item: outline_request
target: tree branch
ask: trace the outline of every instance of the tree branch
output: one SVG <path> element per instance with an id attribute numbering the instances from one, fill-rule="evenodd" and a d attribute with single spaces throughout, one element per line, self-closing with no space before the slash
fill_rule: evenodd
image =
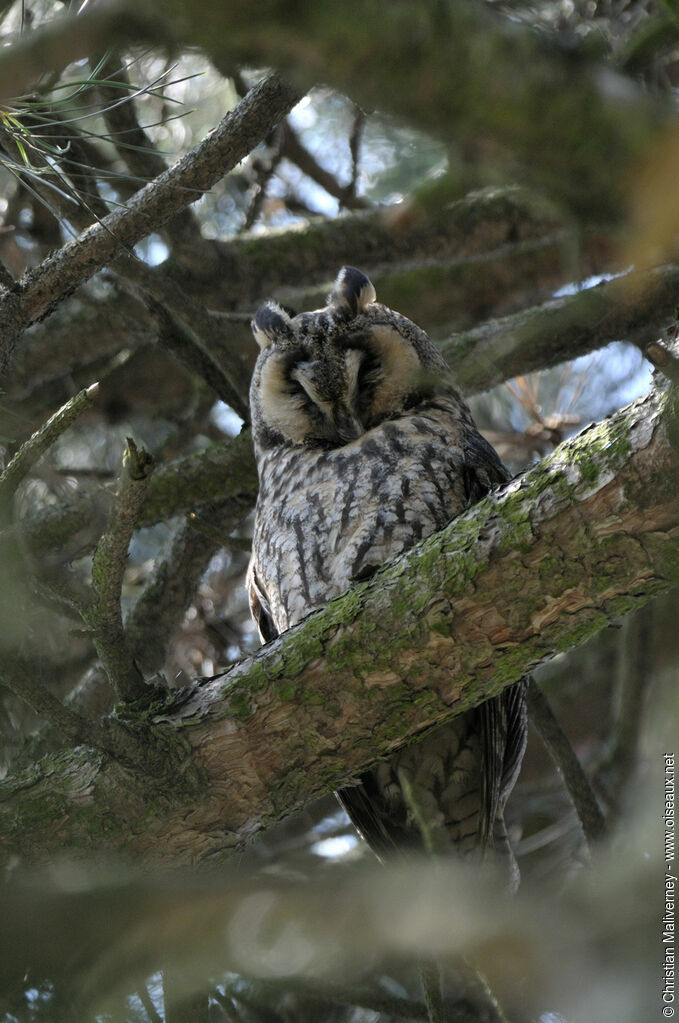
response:
<path id="1" fill-rule="evenodd" d="M 587 776 L 572 747 L 554 715 L 548 702 L 532 677 L 528 684 L 528 705 L 531 719 L 561 776 L 578 816 L 588 847 L 601 840 L 606 834 L 606 823 Z"/>
<path id="2" fill-rule="evenodd" d="M 679 300 L 679 266 L 671 265 L 646 271 L 632 272 L 573 295 L 551 300 L 543 305 L 497 320 L 492 320 L 463 334 L 455 335 L 439 344 L 444 356 L 455 369 L 455 380 L 466 393 L 486 389 L 517 375 L 549 367 L 598 349 L 613 341 L 623 340 L 633 342 L 641 348 L 664 327 L 675 322 Z M 669 377 L 677 358 L 667 351 L 662 369 L 669 365 Z M 661 346 L 656 343 L 654 350 L 660 353 Z"/>
<path id="3" fill-rule="evenodd" d="M 485 188 L 459 199 L 458 193 L 433 199 L 428 195 L 416 196 L 397 206 L 357 213 L 330 221 L 315 219 L 299 230 L 271 234 L 263 238 L 246 237 L 218 244 L 221 262 L 219 279 L 222 287 L 227 286 L 227 301 L 254 304 L 274 294 L 277 289 L 330 283 L 344 261 L 360 266 L 376 276 L 373 282 L 378 286 L 379 276 L 390 266 L 401 264 L 406 268 L 433 261 L 459 261 L 487 255 L 506 246 L 551 238 L 553 243 L 558 238 L 563 263 L 563 224 L 555 211 L 538 205 L 523 188 Z M 225 308 L 224 293 L 208 292 L 205 282 L 196 280 L 202 300 L 211 307 Z"/>
<path id="4" fill-rule="evenodd" d="M 120 599 L 128 548 L 153 466 L 153 460 L 146 451 L 138 449 L 129 437 L 123 463 L 118 507 L 107 531 L 99 540 L 94 555 L 92 569 L 92 600 L 79 611 L 92 632 L 92 639 L 112 685 L 119 699 L 131 702 L 149 694 L 142 675 L 130 653 L 123 626 Z"/>
<path id="5" fill-rule="evenodd" d="M 55 413 L 21 446 L 0 475 L 0 523 L 4 524 L 9 517 L 7 513 L 12 499 L 20 483 L 44 453 L 70 424 L 87 409 L 91 407 L 100 386 L 96 383 L 74 396 Z"/>
<path id="6" fill-rule="evenodd" d="M 141 261 L 131 257 L 118 257 L 111 268 L 123 276 L 125 286 L 146 303 L 159 332 L 159 340 L 177 359 L 202 378 L 212 387 L 219 398 L 229 405 L 246 421 L 249 417 L 248 397 L 250 373 L 242 359 L 224 341 L 224 330 L 202 305 L 187 295 L 177 283 L 170 280 L 161 272 L 154 271 Z"/>
<path id="7" fill-rule="evenodd" d="M 159 671 L 163 666 L 169 642 L 189 605 L 196 588 L 214 553 L 228 543 L 228 535 L 237 525 L 243 515 L 242 509 L 234 515 L 233 505 L 219 506 L 209 504 L 188 517 L 172 539 L 167 553 L 157 561 L 151 577 L 127 618 L 125 627 L 128 645 L 135 659 L 147 673 Z"/>
<path id="8" fill-rule="evenodd" d="M 119 103 L 120 92 L 110 84 L 111 79 L 129 86 L 130 80 L 125 59 L 119 54 L 111 54 L 99 74 L 101 82 L 98 88 L 104 102 L 103 116 L 119 156 L 126 164 L 131 173 L 139 178 L 150 180 L 163 173 L 168 168 L 165 159 L 156 150 L 153 142 L 139 123 L 134 102 Z M 202 274 L 209 270 L 216 271 L 218 260 L 214 244 L 201 236 L 199 220 L 189 206 L 169 219 L 165 226 L 165 232 L 172 244 L 174 257 L 189 266 L 200 265 Z"/>
<path id="9" fill-rule="evenodd" d="M 189 513 L 208 503 L 218 502 L 236 518 L 244 516 L 254 503 L 258 482 L 250 432 L 245 430 L 235 438 L 220 444 L 214 444 L 198 453 L 186 455 L 159 467 L 150 479 L 139 514 L 137 526 L 148 526 L 180 514 Z M 59 506 L 48 507 L 21 522 L 22 541 L 35 556 L 52 550 L 61 551 L 65 561 L 71 556 L 70 547 L 75 536 L 78 550 L 91 549 L 104 528 L 114 502 L 110 493 L 98 489 L 94 495 L 90 492 L 76 493 L 73 498 Z M 5 542 L 0 532 L 0 555 L 7 544 L 14 543 L 13 532 L 8 529 Z"/>
<path id="10" fill-rule="evenodd" d="M 0 295 L 0 376 L 4 373 L 19 336 L 26 327 L 45 316 L 64 298 L 123 250 L 128 249 L 198 198 L 248 153 L 292 107 L 298 98 L 294 90 L 275 75 L 270 75 L 250 91 L 238 106 L 226 116 L 217 128 L 176 164 L 136 193 L 122 210 L 117 210 L 85 231 L 79 237 L 48 257 L 41 265 L 26 274 L 13 290 Z"/>
<path id="11" fill-rule="evenodd" d="M 34 666 L 14 654 L 4 651 L 0 655 L 0 682 L 13 692 L 39 715 L 56 728 L 65 740 L 75 745 L 84 741 L 96 746 L 97 729 L 81 715 L 68 708 L 47 689 L 43 681 L 34 677 Z"/>
<path id="12" fill-rule="evenodd" d="M 494 694 L 555 653 L 579 643 L 679 580 L 679 459 L 672 445 L 672 401 L 653 393 L 560 446 L 552 455 L 406 554 L 227 673 L 174 696 L 154 715 L 147 741 L 157 750 L 183 741 L 183 768 L 175 768 L 178 786 L 159 808 L 113 764 L 79 752 L 77 769 L 90 771 L 96 790 L 106 792 L 107 846 L 176 864 L 219 854 L 240 844 L 267 823 L 350 778 L 383 755 Z M 34 771 L 28 792 L 19 778 L 3 782 L 0 815 L 3 847 L 30 856 L 54 843 L 94 848 L 102 841 L 100 801 L 74 807 L 63 768 L 48 759 Z M 21 801 L 44 808 L 24 828 L 13 828 Z M 45 824 L 58 804 L 60 825 L 56 836 Z M 193 782 L 190 803 L 180 784 L 187 771 Z M 125 722 L 134 731 L 137 720 L 132 714 Z"/>

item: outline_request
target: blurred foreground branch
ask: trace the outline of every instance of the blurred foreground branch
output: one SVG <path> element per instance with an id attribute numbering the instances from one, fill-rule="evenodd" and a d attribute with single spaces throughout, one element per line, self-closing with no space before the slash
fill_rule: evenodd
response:
<path id="1" fill-rule="evenodd" d="M 546 891 L 521 891 L 510 901 L 485 877 L 457 862 L 437 863 L 418 859 L 387 867 L 367 859 L 359 867 L 333 864 L 332 885 L 325 874 L 312 880 L 259 875 L 240 870 L 144 875 L 97 869 L 67 860 L 43 875 L 13 876 L 2 892 L 4 933 L 10 939 L 0 963 L 0 1012 L 14 993 L 23 994 L 27 962 L 33 976 L 49 975 L 67 986 L 69 1019 L 105 1018 L 121 1023 L 127 1018 L 116 1000 L 159 970 L 176 979 L 172 996 L 181 1002 L 213 988 L 216 976 L 237 1005 L 288 991 L 332 1001 L 421 1020 L 424 1006 L 373 982 L 378 975 L 405 968 L 421 955 L 447 958 L 471 954 L 507 1002 L 511 1020 L 546 1018 L 546 1010 L 569 1019 L 596 1019 L 602 992 L 621 997 L 617 1023 L 638 1023 L 657 983 L 650 957 L 640 957 L 658 923 L 653 901 L 653 864 L 631 850 L 626 858 L 603 858 L 558 897 L 559 927 L 554 927 L 555 899 Z M 467 1002 L 447 1000 L 445 1019 L 451 1023 L 475 1023 L 480 1017 Z M 611 955 L 596 955 L 603 946 Z M 517 992 L 517 974 L 524 980 Z"/>

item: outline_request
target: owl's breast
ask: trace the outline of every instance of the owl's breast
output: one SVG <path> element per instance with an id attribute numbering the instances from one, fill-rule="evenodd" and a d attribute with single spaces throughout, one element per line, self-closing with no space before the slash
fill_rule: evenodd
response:
<path id="1" fill-rule="evenodd" d="M 262 458 L 252 557 L 256 573 L 265 591 L 279 633 L 298 622 L 313 609 L 346 590 L 351 583 L 442 527 L 467 504 L 462 472 L 463 451 L 448 426 L 425 414 L 383 423 L 346 446 L 321 453 L 297 447 Z"/>

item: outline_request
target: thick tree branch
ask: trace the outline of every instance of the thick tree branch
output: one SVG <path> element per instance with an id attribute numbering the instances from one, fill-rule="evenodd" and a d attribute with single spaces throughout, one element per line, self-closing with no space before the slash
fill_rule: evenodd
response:
<path id="1" fill-rule="evenodd" d="M 379 289 L 379 275 L 391 266 L 403 264 L 404 270 L 422 263 L 454 261 L 483 257 L 506 246 L 548 239 L 558 244 L 563 265 L 564 228 L 555 210 L 538 206 L 525 190 L 512 187 L 483 189 L 460 198 L 456 192 L 448 196 L 421 196 L 394 207 L 357 213 L 331 221 L 313 220 L 302 229 L 272 234 L 262 238 L 248 236 L 219 244 L 222 290 L 226 281 L 227 290 L 211 296 L 204 282 L 196 281 L 202 300 L 212 307 L 223 309 L 230 296 L 239 303 L 255 304 L 273 294 L 277 289 L 330 283 L 344 261 L 360 266 L 375 276 L 374 282 Z"/>
<path id="2" fill-rule="evenodd" d="M 490 321 L 464 334 L 454 335 L 439 345 L 444 355 L 454 368 L 456 381 L 466 393 L 486 389 L 517 375 L 549 367 L 588 353 L 617 340 L 629 341 L 643 348 L 663 328 L 676 322 L 679 299 L 679 266 L 670 265 L 643 272 L 631 272 L 573 295 L 551 300 L 543 305 L 497 320 Z M 668 378 L 677 358 L 668 350 L 662 370 L 669 366 Z"/>
<path id="3" fill-rule="evenodd" d="M 229 113 L 217 128 L 176 164 L 134 195 L 123 210 L 118 210 L 86 230 L 81 236 L 51 255 L 37 268 L 28 272 L 15 288 L 0 296 L 0 376 L 4 373 L 18 338 L 25 328 L 46 315 L 64 298 L 123 250 L 128 249 L 198 198 L 248 153 L 292 107 L 298 98 L 293 89 L 274 75 L 270 75 L 249 92 L 236 109 Z"/>
<path id="4" fill-rule="evenodd" d="M 422 731 L 493 695 L 545 659 L 605 628 L 614 617 L 638 608 L 679 580 L 679 459 L 672 443 L 676 412 L 667 397 L 653 394 L 561 445 L 550 457 L 393 563 L 224 675 L 176 695 L 156 713 L 147 739 L 153 749 L 183 750 L 183 767 L 176 768 L 177 789 L 152 809 L 137 779 L 106 758 L 93 759 L 83 749 L 72 762 L 47 760 L 34 770 L 28 788 L 25 779 L 9 779 L 1 786 L 0 831 L 4 848 L 31 856 L 65 845 L 94 848 L 102 839 L 102 814 L 107 846 L 176 864 L 217 855 L 241 843 L 267 823 L 342 782 Z M 72 774 L 87 773 L 89 798 L 72 804 Z M 20 807 L 25 826 L 14 826 Z"/>

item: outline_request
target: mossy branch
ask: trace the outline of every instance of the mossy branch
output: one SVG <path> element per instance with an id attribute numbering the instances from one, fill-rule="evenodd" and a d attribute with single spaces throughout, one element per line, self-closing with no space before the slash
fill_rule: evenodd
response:
<path id="1" fill-rule="evenodd" d="M 576 294 L 550 300 L 541 305 L 484 324 L 467 332 L 454 335 L 440 342 L 440 349 L 455 371 L 455 380 L 466 393 L 486 389 L 517 375 L 548 368 L 596 350 L 614 341 L 628 341 L 640 347 L 652 361 L 654 351 L 663 364 L 653 362 L 669 377 L 677 364 L 676 355 L 658 342 L 646 348 L 647 343 L 663 329 L 675 322 L 679 295 L 679 266 L 669 265 L 648 271 L 630 272 Z"/>
<path id="2" fill-rule="evenodd" d="M 98 788 L 107 793 L 107 846 L 175 864 L 226 853 L 271 821 L 347 780 L 383 756 L 499 691 L 557 652 L 578 644 L 679 582 L 679 459 L 669 437 L 665 396 L 653 393 L 565 443 L 541 463 L 360 584 L 224 675 L 168 697 L 164 706 L 125 719 L 129 729 L 152 726 L 154 749 L 174 749 L 181 735 L 185 767 L 168 799 L 152 807 L 107 761 L 78 763 L 96 776 Z M 27 855 L 50 839 L 43 823 L 58 806 L 61 845 L 100 846 L 100 807 L 72 806 L 67 771 L 50 761 L 36 767 L 30 794 L 23 793 L 21 778 L 8 779 L 0 789 L 0 836 L 4 848 L 21 848 Z M 14 802 L 37 799 L 44 809 L 31 826 L 15 829 Z M 179 782 L 186 776 L 202 779 L 188 802 Z"/>
<path id="3" fill-rule="evenodd" d="M 123 463 L 118 506 L 108 530 L 100 539 L 95 550 L 92 568 L 92 600 L 80 611 L 91 632 L 93 641 L 111 683 L 119 699 L 128 702 L 143 698 L 146 692 L 143 676 L 130 654 L 122 622 L 121 593 L 128 548 L 139 514 L 153 466 L 153 459 L 146 451 L 137 448 L 133 440 L 128 438 Z"/>

